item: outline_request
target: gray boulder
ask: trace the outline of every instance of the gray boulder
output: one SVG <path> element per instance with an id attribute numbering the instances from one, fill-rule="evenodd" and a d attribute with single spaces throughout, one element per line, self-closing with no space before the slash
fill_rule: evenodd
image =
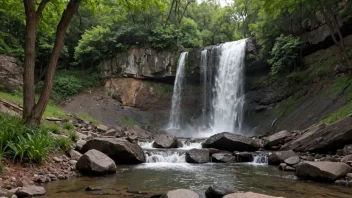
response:
<path id="1" fill-rule="evenodd" d="M 352 154 L 352 144 L 348 145 L 345 145 L 345 148 L 344 146 L 343 151 L 344 155 L 347 155 Z"/>
<path id="2" fill-rule="evenodd" d="M 80 151 L 80 153 L 83 147 L 86 143 L 86 141 L 84 140 L 78 140 L 76 143 L 76 150 Z"/>
<path id="3" fill-rule="evenodd" d="M 132 143 L 128 142 L 127 140 L 116 138 L 96 138 L 92 140 L 89 140 L 82 148 L 82 152 L 86 152 L 89 150 L 94 149 L 99 151 L 105 154 L 115 161 L 116 164 L 134 164 L 143 163 L 146 161 L 144 153 L 142 149 L 139 145 Z"/>
<path id="4" fill-rule="evenodd" d="M 155 148 L 177 148 L 178 142 L 176 137 L 172 135 L 171 135 L 162 134 L 157 136 L 152 146 Z"/>
<path id="5" fill-rule="evenodd" d="M 250 192 L 243 192 L 241 193 L 235 193 L 224 196 L 223 198 L 284 198 L 282 197 L 276 197 L 262 194 Z"/>
<path id="6" fill-rule="evenodd" d="M 287 159 L 294 156 L 297 156 L 295 152 L 291 150 L 287 150 L 289 151 L 277 151 L 270 154 L 269 153 L 268 160 L 268 164 L 273 165 L 279 165 L 279 164 L 284 162 Z"/>
<path id="7" fill-rule="evenodd" d="M 87 152 L 80 158 L 76 164 L 76 169 L 80 172 L 85 175 L 103 175 L 108 174 L 115 173 L 117 169 L 116 166 L 115 162 L 113 160 L 103 153 L 97 150 L 92 149 Z"/>
<path id="8" fill-rule="evenodd" d="M 40 186 L 30 185 L 32 186 L 26 186 L 18 189 L 15 193 L 16 196 L 20 198 L 21 197 L 27 197 L 40 196 L 45 195 L 46 192 L 44 188 Z"/>
<path id="9" fill-rule="evenodd" d="M 300 158 L 297 156 L 294 156 L 290 157 L 284 160 L 284 162 L 288 165 L 292 166 L 298 164 L 300 162 Z"/>
<path id="10" fill-rule="evenodd" d="M 71 149 L 69 152 L 69 154 L 71 158 L 71 160 L 79 160 L 79 158 L 83 155 L 77 151 Z"/>
<path id="11" fill-rule="evenodd" d="M 306 162 L 308 161 L 300 163 L 296 167 L 296 176 L 299 177 L 313 180 L 318 181 L 325 181 L 332 182 L 340 178 L 345 176 L 347 173 L 351 172 L 351 168 L 347 165 L 343 163 L 339 162 Z"/>
<path id="12" fill-rule="evenodd" d="M 231 163 L 236 162 L 236 160 L 235 156 L 234 156 L 230 153 L 216 153 L 212 154 L 212 162 L 225 163 Z"/>
<path id="13" fill-rule="evenodd" d="M 347 155 L 341 159 L 341 162 L 346 163 L 349 161 L 352 161 L 352 154 L 348 155 Z"/>
<path id="14" fill-rule="evenodd" d="M 229 186 L 213 185 L 209 187 L 208 188 L 205 193 L 206 197 L 209 198 L 222 198 L 224 196 L 235 192 L 235 189 L 233 187 Z"/>
<path id="15" fill-rule="evenodd" d="M 210 161 L 210 155 L 209 150 L 205 149 L 192 149 L 188 151 L 187 150 L 185 157 L 186 162 L 189 163 L 206 163 Z"/>
<path id="16" fill-rule="evenodd" d="M 259 149 L 261 145 L 260 140 L 255 139 L 243 136 L 236 134 L 225 132 L 217 134 L 216 134 L 208 138 L 203 144 L 203 148 L 215 148 L 220 150 L 224 150 L 232 152 L 237 151 L 255 151 Z"/>
<path id="17" fill-rule="evenodd" d="M 285 139 L 288 139 L 286 138 L 291 137 L 291 133 L 287 132 L 289 131 L 284 130 L 274 134 L 268 137 L 264 138 L 264 147 L 267 148 L 271 148 L 272 146 L 276 146 L 281 145 L 285 143 Z"/>
<path id="18" fill-rule="evenodd" d="M 176 190 L 168 191 L 168 192 L 160 196 L 160 198 L 199 198 L 199 196 L 196 192 L 186 189 L 178 189 Z"/>

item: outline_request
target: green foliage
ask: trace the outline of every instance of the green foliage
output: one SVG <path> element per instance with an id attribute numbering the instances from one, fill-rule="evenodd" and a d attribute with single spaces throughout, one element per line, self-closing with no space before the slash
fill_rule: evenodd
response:
<path id="1" fill-rule="evenodd" d="M 43 126 L 44 127 L 49 131 L 55 134 L 61 134 L 61 129 L 59 125 L 55 123 L 51 122 L 45 122 Z"/>
<path id="2" fill-rule="evenodd" d="M 187 48 L 194 48 L 202 46 L 201 34 L 199 30 L 198 29 L 196 22 L 191 19 L 187 18 L 183 18 L 180 29 L 182 34 L 181 41 L 180 41 L 183 46 Z"/>
<path id="3" fill-rule="evenodd" d="M 155 83 L 156 92 L 158 96 L 168 95 L 172 94 L 173 90 L 173 86 L 169 84 L 161 83 Z"/>
<path id="4" fill-rule="evenodd" d="M 88 73 L 83 71 L 75 70 L 58 70 L 56 73 L 55 79 L 54 80 L 54 84 L 52 92 L 52 98 L 57 101 L 65 100 L 74 95 L 85 89 L 89 88 L 93 88 L 99 85 L 100 79 L 99 80 L 99 75 L 96 73 Z M 43 85 L 43 82 L 39 82 L 41 83 L 38 83 L 36 88 L 38 93 L 40 93 Z"/>
<path id="5" fill-rule="evenodd" d="M 160 50 L 165 49 L 171 49 L 171 48 L 176 46 L 179 35 L 179 31 L 176 29 L 174 25 L 168 25 L 165 27 L 158 25 L 155 29 L 151 30 L 151 34 L 149 38 L 150 43 L 151 41 L 151 46 L 156 49 Z"/>
<path id="6" fill-rule="evenodd" d="M 270 53 L 271 57 L 272 58 L 268 60 L 268 62 L 271 66 L 271 72 L 272 74 L 276 74 L 283 71 L 288 69 L 292 69 L 293 67 L 296 63 L 299 56 L 299 49 L 300 43 L 299 38 L 296 38 L 292 36 L 285 36 L 281 35 L 280 37 L 276 38 L 276 41 L 272 50 Z"/>
<path id="7" fill-rule="evenodd" d="M 0 113 L 0 147 L 5 153 L 13 158 L 21 161 L 36 162 L 40 163 L 45 160 L 49 152 L 53 147 L 53 139 L 52 137 L 45 128 L 32 128 L 25 126 L 19 118 L 10 116 L 6 114 Z"/>

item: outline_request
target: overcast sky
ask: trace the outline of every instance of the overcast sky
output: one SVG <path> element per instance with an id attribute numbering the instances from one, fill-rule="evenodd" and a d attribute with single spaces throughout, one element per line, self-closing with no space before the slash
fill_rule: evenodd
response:
<path id="1" fill-rule="evenodd" d="M 232 1 L 234 0 L 219 0 L 221 5 L 221 6 L 225 6 L 226 5 Z M 201 2 L 204 0 L 197 0 L 197 2 Z"/>

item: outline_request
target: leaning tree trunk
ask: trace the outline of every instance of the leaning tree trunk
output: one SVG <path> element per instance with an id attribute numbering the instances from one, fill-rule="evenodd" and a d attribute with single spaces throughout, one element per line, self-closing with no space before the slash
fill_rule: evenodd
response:
<path id="1" fill-rule="evenodd" d="M 78 8 L 81 0 L 70 0 L 66 8 L 63 13 L 60 21 L 57 27 L 56 34 L 55 42 L 50 58 L 48 68 L 46 73 L 45 78 L 43 89 L 37 104 L 35 104 L 34 99 L 34 62 L 33 65 L 33 73 L 25 73 L 25 75 L 30 75 L 31 78 L 33 78 L 33 89 L 28 90 L 33 94 L 33 106 L 24 106 L 29 112 L 24 115 L 25 122 L 29 125 L 39 125 L 44 112 L 49 100 L 51 94 L 51 90 L 53 85 L 54 76 L 58 60 L 60 56 L 64 43 L 65 35 L 71 20 Z M 37 10 L 41 12 L 43 10 L 45 5 L 49 0 L 42 0 Z M 24 2 L 28 1 L 29 2 L 33 2 L 33 0 L 24 0 Z M 31 51 L 35 55 L 35 49 Z M 35 46 L 35 37 L 34 39 L 34 48 Z M 28 89 L 23 91 L 26 93 Z M 34 37 L 35 35 L 35 29 L 34 31 Z M 26 47 L 27 45 L 27 39 L 26 41 Z M 24 86 L 24 89 L 28 88 Z M 26 100 L 26 98 L 23 99 Z"/>

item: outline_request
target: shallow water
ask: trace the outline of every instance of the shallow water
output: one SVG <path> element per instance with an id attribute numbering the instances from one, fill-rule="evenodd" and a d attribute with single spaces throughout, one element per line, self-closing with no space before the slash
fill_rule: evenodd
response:
<path id="1" fill-rule="evenodd" d="M 53 182 L 46 185 L 47 193 L 46 197 L 53 198 L 76 197 L 74 198 L 93 197 L 101 197 L 105 198 L 120 197 L 145 197 L 172 189 L 185 188 L 204 192 L 208 186 L 214 183 L 231 185 L 241 191 L 251 191 L 276 196 L 281 196 L 289 198 L 306 197 L 304 198 L 317 197 L 330 197 L 345 198 L 352 196 L 352 189 L 329 184 L 316 183 L 296 180 L 292 173 L 281 172 L 277 170 L 277 167 L 252 164 L 241 164 L 237 163 L 233 164 L 211 164 L 195 165 L 184 163 L 148 163 L 144 164 L 131 166 L 118 166 L 118 172 L 112 176 L 96 178 L 91 178 L 85 177 Z M 84 192 L 85 186 L 100 187 L 104 190 L 100 192 Z M 146 195 L 140 195 L 125 193 L 128 188 L 150 193 Z"/>

